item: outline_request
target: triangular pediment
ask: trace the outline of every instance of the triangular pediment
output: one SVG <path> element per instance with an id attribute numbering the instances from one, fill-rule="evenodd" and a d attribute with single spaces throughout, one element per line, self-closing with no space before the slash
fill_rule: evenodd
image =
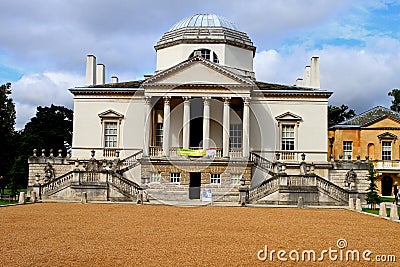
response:
<path id="1" fill-rule="evenodd" d="M 147 87 L 162 85 L 183 85 L 187 84 L 189 85 L 193 84 L 222 85 L 245 86 L 251 86 L 254 84 L 249 80 L 241 77 L 217 64 L 204 59 L 204 58 L 197 56 L 181 63 L 171 68 L 156 74 L 144 82 L 142 86 L 146 88 Z"/>
<path id="2" fill-rule="evenodd" d="M 389 115 L 387 115 L 372 122 L 363 126 L 366 128 L 399 128 L 400 126 L 400 121 L 395 118 L 394 118 Z"/>
<path id="3" fill-rule="evenodd" d="M 301 117 L 297 115 L 290 112 L 285 112 L 287 113 L 284 113 L 274 118 L 278 121 L 301 121 L 302 119 Z"/>
<path id="4" fill-rule="evenodd" d="M 121 119 L 125 116 L 111 109 L 108 110 L 103 112 L 97 115 L 102 119 Z"/>

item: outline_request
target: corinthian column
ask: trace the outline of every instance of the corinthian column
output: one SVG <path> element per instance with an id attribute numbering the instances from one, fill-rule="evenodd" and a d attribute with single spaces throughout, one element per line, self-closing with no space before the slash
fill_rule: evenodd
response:
<path id="1" fill-rule="evenodd" d="M 249 157 L 250 148 L 249 143 L 249 139 L 250 135 L 249 130 L 250 132 L 250 107 L 249 109 L 250 102 L 250 98 L 246 98 L 244 99 L 243 116 L 243 129 L 242 140 L 243 148 L 242 146 L 243 157 Z"/>
<path id="2" fill-rule="evenodd" d="M 169 143 L 170 123 L 170 97 L 166 96 L 164 98 L 164 109 L 163 128 L 163 152 L 164 156 L 168 157 L 169 155 L 169 151 L 170 147 Z"/>
<path id="3" fill-rule="evenodd" d="M 151 97 L 145 97 L 144 100 L 145 115 L 144 118 L 144 138 L 143 153 L 143 157 L 148 157 L 149 155 L 150 143 L 151 115 Z"/>
<path id="4" fill-rule="evenodd" d="M 183 97 L 184 101 L 183 120 L 183 148 L 189 148 L 190 134 L 190 97 Z"/>
<path id="5" fill-rule="evenodd" d="M 223 119 L 223 157 L 229 157 L 229 146 L 230 126 L 230 99 L 231 98 L 227 97 L 225 98 L 224 99 Z"/>
<path id="6" fill-rule="evenodd" d="M 210 120 L 210 97 L 203 97 L 203 149 L 205 149 L 209 148 L 209 144 Z"/>

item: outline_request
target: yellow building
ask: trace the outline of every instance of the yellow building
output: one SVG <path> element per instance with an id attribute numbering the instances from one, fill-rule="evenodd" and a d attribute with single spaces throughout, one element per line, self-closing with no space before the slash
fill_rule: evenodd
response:
<path id="1" fill-rule="evenodd" d="M 376 174 L 379 179 L 377 184 L 379 189 L 379 193 L 385 196 L 393 195 L 393 185 L 396 181 L 400 183 L 400 142 L 397 137 L 400 136 L 400 114 L 384 107 L 378 106 L 352 118 L 329 128 L 329 152 L 331 159 L 344 161 L 365 160 L 367 159 L 374 164 Z"/>

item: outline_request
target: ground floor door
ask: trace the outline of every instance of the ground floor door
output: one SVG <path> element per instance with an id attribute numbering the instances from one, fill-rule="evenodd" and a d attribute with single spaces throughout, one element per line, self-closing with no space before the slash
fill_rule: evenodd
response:
<path id="1" fill-rule="evenodd" d="M 392 194 L 393 179 L 389 176 L 384 176 L 381 181 L 382 191 L 382 196 L 391 196 Z"/>
<path id="2" fill-rule="evenodd" d="M 190 173 L 189 192 L 189 199 L 200 199 L 201 181 L 201 173 Z"/>

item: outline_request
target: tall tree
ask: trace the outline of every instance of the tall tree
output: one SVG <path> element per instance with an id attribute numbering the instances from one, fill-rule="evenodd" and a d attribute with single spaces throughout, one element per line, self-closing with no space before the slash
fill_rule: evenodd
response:
<path id="1" fill-rule="evenodd" d="M 347 105 L 342 104 L 340 107 L 331 105 L 328 106 L 328 126 L 330 127 L 346 120 L 351 118 L 355 116 L 356 114 L 354 110 L 349 108 Z"/>
<path id="2" fill-rule="evenodd" d="M 388 93 L 388 96 L 392 96 L 394 99 L 392 101 L 392 105 L 390 107 L 391 110 L 398 112 L 400 112 L 400 90 L 395 88 L 396 89 L 391 89 L 393 90 Z"/>
<path id="3" fill-rule="evenodd" d="M 369 167 L 369 174 L 368 179 L 370 183 L 369 182 L 369 186 L 367 190 L 366 200 L 368 204 L 371 204 L 371 209 L 375 209 L 376 204 L 379 204 L 381 201 L 379 196 L 377 192 L 378 188 L 376 184 L 376 183 L 378 179 L 375 175 L 374 167 L 373 164 L 370 164 Z"/>
<path id="4" fill-rule="evenodd" d="M 16 116 L 15 105 L 11 97 L 11 84 L 7 83 L 0 86 L 0 176 L 4 177 L 0 181 L 0 188 L 3 188 L 6 183 L 10 180 L 8 174 L 15 156 L 14 141 L 14 132 L 15 120 Z"/>
<path id="5" fill-rule="evenodd" d="M 38 154 L 40 155 L 40 150 L 45 149 L 48 156 L 50 148 L 54 150 L 56 154 L 60 148 L 63 152 L 64 157 L 66 153 L 65 143 L 71 144 L 72 139 L 73 111 L 67 108 L 60 106 L 51 105 L 50 107 L 37 107 L 36 116 L 31 119 L 25 126 L 23 130 L 19 132 L 17 151 L 18 155 L 12 167 L 11 174 L 15 179 L 15 184 L 19 187 L 26 187 L 28 174 L 28 159 L 34 149 L 38 149 Z"/>

